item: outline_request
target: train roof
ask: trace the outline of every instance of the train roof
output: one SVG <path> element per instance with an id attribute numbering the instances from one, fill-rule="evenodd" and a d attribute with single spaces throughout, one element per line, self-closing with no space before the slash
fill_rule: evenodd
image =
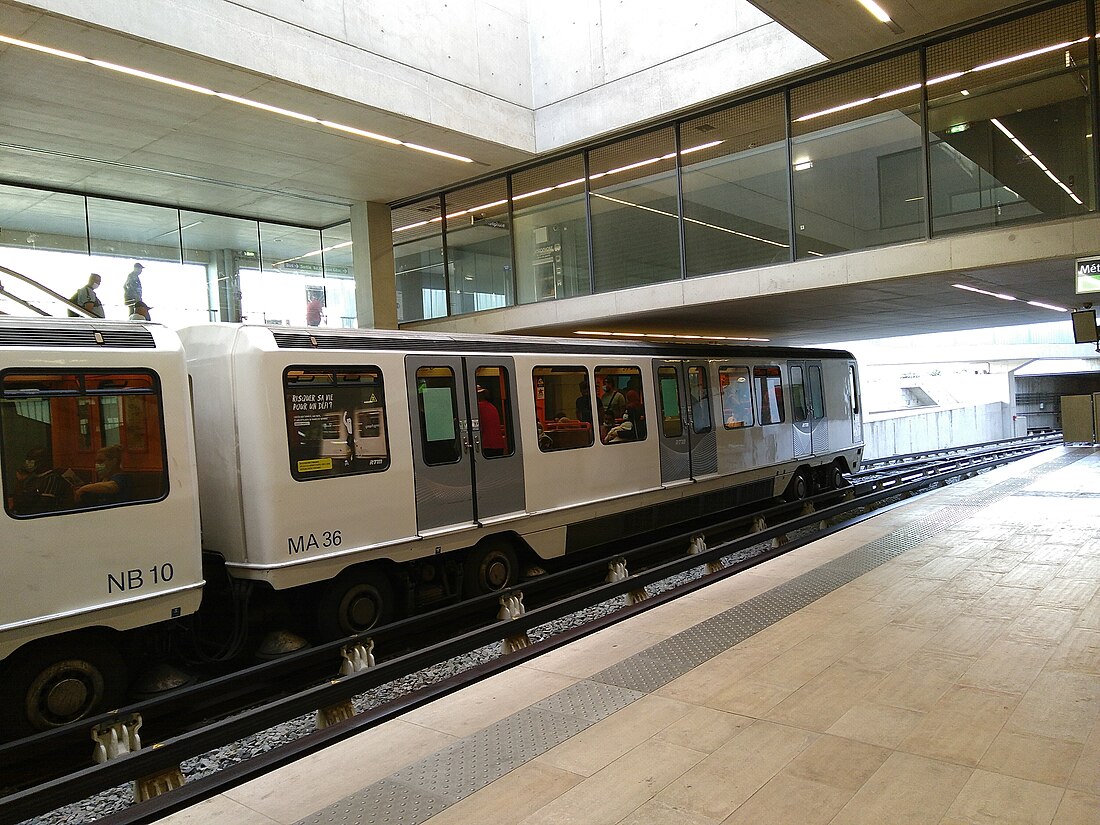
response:
<path id="1" fill-rule="evenodd" d="M 849 351 L 821 348 L 802 348 L 761 344 L 694 343 L 659 343 L 624 341 L 606 341 L 590 338 L 576 339 L 500 334 L 484 335 L 460 333 L 440 333 L 405 330 L 290 328 L 254 325 L 250 328 L 267 330 L 279 349 L 326 350 L 407 350 L 421 352 L 479 352 L 625 355 L 682 358 L 701 358 L 730 357 L 855 359 Z"/>
<path id="2" fill-rule="evenodd" d="M 154 329 L 165 329 L 160 325 L 151 325 L 129 321 L 115 321 L 104 319 L 6 316 L 0 318 L 0 347 L 5 348 L 11 347 L 45 349 L 65 348 L 156 349 L 158 345 Z"/>

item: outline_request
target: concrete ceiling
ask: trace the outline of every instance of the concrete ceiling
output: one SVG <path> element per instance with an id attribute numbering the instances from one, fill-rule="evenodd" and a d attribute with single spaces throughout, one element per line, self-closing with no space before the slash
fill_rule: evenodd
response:
<path id="1" fill-rule="evenodd" d="M 750 0 L 755 6 L 832 60 L 842 60 L 897 45 L 921 36 L 1028 4 L 987 0 L 876 0 L 892 19 L 892 26 L 878 21 L 856 0 Z"/>
<path id="2" fill-rule="evenodd" d="M 776 343 L 798 346 L 1015 325 L 1063 321 L 1069 330 L 1070 314 L 1028 305 L 1029 300 L 1070 308 L 1080 307 L 1083 298 L 1074 294 L 1074 260 L 1062 259 L 958 272 L 918 276 L 687 306 L 675 306 L 649 312 L 625 313 L 616 310 L 614 296 L 572 299 L 591 308 L 578 310 L 569 321 L 545 323 L 515 330 L 524 333 L 573 337 L 580 330 L 757 337 Z M 955 282 L 1018 298 L 1008 301 L 955 288 Z"/>
<path id="3" fill-rule="evenodd" d="M 386 202 L 447 185 L 528 159 L 527 153 L 260 76 L 196 56 L 0 1 L 0 34 L 119 64 L 476 159 L 473 165 L 338 132 L 333 129 L 0 42 L 0 182 L 36 184 L 79 192 L 317 226 L 347 220 L 351 203 L 366 201 Z"/>
<path id="4" fill-rule="evenodd" d="M 478 159 L 475 166 L 341 134 L 325 128 L 60 58 L 0 43 L 0 183 L 31 184 L 75 192 L 322 227 L 348 219 L 350 204 L 365 201 L 386 202 L 439 188 L 529 159 L 527 153 L 243 71 L 239 69 L 0 0 L 0 33 L 130 66 Z M 1010 303 L 950 288 L 958 280 L 1019 296 L 1072 307 L 1078 299 L 1072 293 L 1071 260 L 959 273 L 936 275 L 628 314 L 609 296 L 584 299 L 593 307 L 562 323 L 530 326 L 535 333 L 571 333 L 580 328 L 747 335 L 796 344 L 1054 320 L 1059 316 L 1019 301 Z M 898 32 L 874 20 L 853 0 L 753 0 L 758 7 L 831 58 L 840 59 L 884 47 L 1014 5 L 985 0 L 883 1 L 901 28 Z M 18 220 L 9 209 L 3 220 Z"/>

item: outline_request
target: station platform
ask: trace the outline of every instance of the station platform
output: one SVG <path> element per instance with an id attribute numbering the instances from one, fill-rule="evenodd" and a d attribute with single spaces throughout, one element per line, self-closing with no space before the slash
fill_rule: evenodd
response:
<path id="1" fill-rule="evenodd" d="M 1100 822 L 1100 449 L 1062 447 L 914 499 L 845 530 L 549 653 L 164 820 L 172 825 L 323 823 L 589 825 L 937 824 L 1083 825 Z"/>

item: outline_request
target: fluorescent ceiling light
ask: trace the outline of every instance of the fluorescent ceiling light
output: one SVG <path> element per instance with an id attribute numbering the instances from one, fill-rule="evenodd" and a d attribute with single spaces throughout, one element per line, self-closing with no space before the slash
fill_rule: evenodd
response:
<path id="1" fill-rule="evenodd" d="M 1067 312 L 1070 311 L 1066 308 L 1041 302 L 1037 301 L 1027 301 L 1028 305 L 1052 310 L 1062 312 Z"/>
<path id="2" fill-rule="evenodd" d="M 1077 204 L 1084 206 L 1083 202 L 1068 185 L 1063 182 L 1025 145 L 997 118 L 991 118 L 990 122 L 999 130 L 1041 170 Z M 1013 191 L 1005 187 L 1009 192 Z"/>
<path id="3" fill-rule="evenodd" d="M 166 85 L 206 96 L 214 96 L 223 100 L 285 117 L 334 129 L 362 137 L 466 163 L 472 163 L 473 159 L 464 156 L 382 135 L 342 124 L 320 119 L 314 116 L 178 80 L 157 74 L 99 59 L 95 59 L 0 34 L 0 42 L 64 59 L 91 64 L 99 68 Z"/>
<path id="4" fill-rule="evenodd" d="M 802 171 L 807 170 L 813 167 L 813 160 L 802 160 L 794 163 L 793 168 L 796 171 Z"/>
<path id="5" fill-rule="evenodd" d="M 880 7 L 874 0 L 858 0 L 859 3 L 880 22 L 887 23 L 893 22 L 888 13 Z"/>
<path id="6" fill-rule="evenodd" d="M 998 293 L 962 284 L 957 283 L 952 285 L 953 287 L 967 291 L 985 295 L 1007 301 L 1016 301 L 1017 299 L 1013 296 L 1002 293 Z"/>

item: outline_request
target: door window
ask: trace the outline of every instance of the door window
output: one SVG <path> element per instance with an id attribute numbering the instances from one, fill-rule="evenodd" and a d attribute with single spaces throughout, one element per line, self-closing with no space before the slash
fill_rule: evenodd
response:
<path id="1" fill-rule="evenodd" d="M 490 459 L 514 455 L 514 435 L 511 410 L 510 388 L 507 369 L 499 366 L 484 366 L 476 369 L 475 378 L 482 457 Z"/>
<path id="2" fill-rule="evenodd" d="M 804 380 L 804 372 L 802 366 L 790 366 L 790 373 L 792 417 L 795 424 L 805 424 L 809 419 L 806 403 Z"/>
<path id="3" fill-rule="evenodd" d="M 450 367 L 420 367 L 416 373 L 417 404 L 422 443 L 422 457 L 428 466 L 457 463 L 462 458 L 462 448 L 457 399 L 455 374 Z"/>
<path id="4" fill-rule="evenodd" d="M 667 438 L 674 438 L 682 436 L 683 432 L 678 374 L 675 367 L 659 367 L 658 372 L 658 379 L 662 416 L 662 428 L 663 436 Z"/>
<path id="5" fill-rule="evenodd" d="M 688 370 L 688 390 L 691 403 L 692 414 L 691 418 L 693 431 L 697 434 L 710 432 L 713 428 L 707 372 L 705 367 L 691 366 Z"/>

